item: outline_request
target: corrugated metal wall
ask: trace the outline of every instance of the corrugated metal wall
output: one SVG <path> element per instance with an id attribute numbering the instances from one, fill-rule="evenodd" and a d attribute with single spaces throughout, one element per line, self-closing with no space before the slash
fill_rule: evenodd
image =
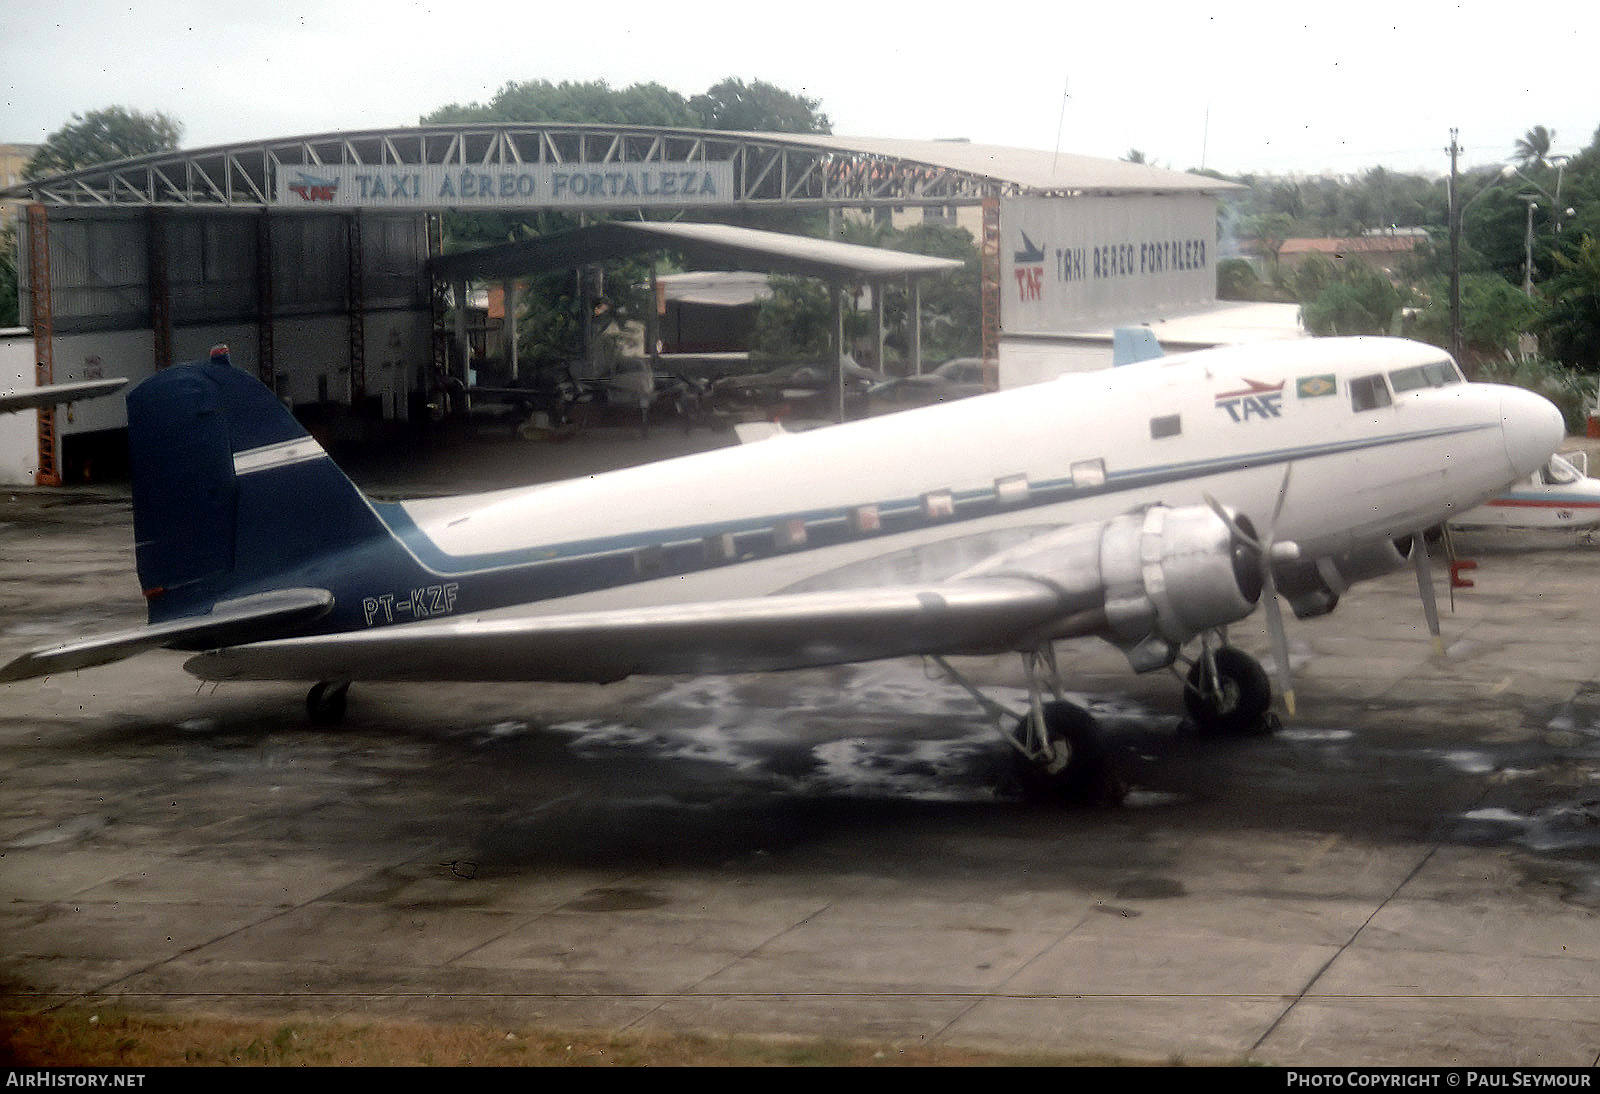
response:
<path id="1" fill-rule="evenodd" d="M 347 313 L 350 307 L 349 216 L 340 214 L 270 217 L 272 290 L 268 297 L 258 292 L 259 213 L 190 213 L 174 209 L 157 216 L 51 210 L 50 230 L 52 295 L 57 334 L 147 328 L 152 324 L 152 230 L 163 230 L 171 323 L 178 326 L 257 319 L 261 299 L 271 299 L 274 317 Z M 362 215 L 363 306 L 367 310 L 426 308 L 429 300 L 425 220 L 419 215 Z"/>

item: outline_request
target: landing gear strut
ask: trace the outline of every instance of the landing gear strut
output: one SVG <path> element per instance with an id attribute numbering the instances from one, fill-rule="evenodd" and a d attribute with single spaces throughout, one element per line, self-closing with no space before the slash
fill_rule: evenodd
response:
<path id="1" fill-rule="evenodd" d="M 949 677 L 967 690 L 994 718 L 1003 738 L 1015 751 L 1017 783 L 1028 799 L 1062 805 L 1119 804 L 1126 790 L 1113 771 L 1097 726 L 1090 711 L 1064 698 L 1052 645 L 1047 645 L 1023 653 L 1029 691 L 1029 710 L 1019 717 L 986 697 L 940 657 L 931 658 Z M 1046 688 L 1052 697 L 1045 699 Z"/>
<path id="2" fill-rule="evenodd" d="M 1278 729 L 1278 719 L 1269 711 L 1272 695 L 1269 677 L 1257 660 L 1235 647 L 1223 646 L 1214 649 L 1206 642 L 1185 679 L 1184 702 L 1189 717 L 1202 732 L 1220 735 L 1252 735 L 1269 733 Z"/>

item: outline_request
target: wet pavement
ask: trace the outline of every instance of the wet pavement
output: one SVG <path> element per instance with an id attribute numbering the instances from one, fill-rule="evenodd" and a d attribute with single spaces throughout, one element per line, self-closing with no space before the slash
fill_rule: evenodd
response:
<path id="1" fill-rule="evenodd" d="M 1357 587 L 1331 617 L 1289 624 L 1300 712 L 1274 737 L 1214 741 L 1185 730 L 1173 677 L 1129 675 L 1120 656 L 1094 643 L 1062 644 L 1070 684 L 1098 711 L 1130 795 L 1120 808 L 1039 809 L 1012 793 L 1005 749 L 969 696 L 914 660 L 772 676 L 633 680 L 610 686 L 357 685 L 342 728 L 310 728 L 297 685 L 198 686 L 165 651 L 65 677 L 0 686 L 0 1003 L 36 1011 L 67 1003 L 275 1018 L 310 1016 L 564 1028 L 806 1035 L 1124 1056 L 1134 1060 L 1322 1065 L 1593 1065 L 1600 1054 L 1600 680 L 1593 620 L 1600 609 L 1600 549 L 1569 533 L 1458 535 L 1476 587 L 1450 592 L 1438 565 L 1445 652 L 1428 641 L 1409 571 Z M 140 619 L 126 492 L 116 490 L 0 492 L 0 655 Z M 562 446 L 464 445 L 396 470 L 362 469 L 364 485 L 391 493 L 581 473 L 615 456 L 597 435 Z M 1020 667 L 1001 658 L 961 663 L 1001 699 L 1020 702 Z M 609 438 L 630 456 L 721 442 L 692 438 Z M 1236 643 L 1264 656 L 1266 639 L 1257 618 L 1233 630 Z"/>

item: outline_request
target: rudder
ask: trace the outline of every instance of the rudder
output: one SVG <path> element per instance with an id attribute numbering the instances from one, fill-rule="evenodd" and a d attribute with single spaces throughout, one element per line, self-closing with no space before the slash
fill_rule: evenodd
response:
<path id="1" fill-rule="evenodd" d="M 305 572 L 322 556 L 386 531 L 369 504 L 315 441 L 265 386 L 233 366 L 225 350 L 218 348 L 209 360 L 167 368 L 134 388 L 127 396 L 137 570 L 153 623 L 209 612 L 215 602 L 294 584 L 309 585 Z"/>

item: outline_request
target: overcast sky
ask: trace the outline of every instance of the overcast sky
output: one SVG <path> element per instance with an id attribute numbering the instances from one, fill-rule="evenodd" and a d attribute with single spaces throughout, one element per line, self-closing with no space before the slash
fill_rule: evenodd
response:
<path id="1" fill-rule="evenodd" d="M 655 81 L 690 97 L 728 76 L 768 82 L 818 100 L 840 136 L 946 138 L 1117 158 L 1136 148 L 1160 166 L 1243 172 L 1359 172 L 1373 166 L 1443 174 L 1450 128 L 1458 128 L 1466 166 L 1504 162 L 1517 138 L 1539 123 L 1556 131 L 1556 151 L 1574 153 L 1592 142 L 1599 122 L 1600 5 L 1584 0 L 1518 5 L 1504 1 L 1332 0 L 1314 5 L 1246 0 L 1223 4 L 1042 2 L 886 4 L 816 0 L 778 5 L 697 0 L 409 2 L 405 0 L 325 0 L 317 5 L 158 0 L 0 0 L 0 141 L 39 142 L 78 113 L 113 105 L 167 113 L 183 125 L 186 148 L 338 130 L 409 125 L 440 105 L 485 101 L 506 81 L 605 79 L 612 87 Z"/>

